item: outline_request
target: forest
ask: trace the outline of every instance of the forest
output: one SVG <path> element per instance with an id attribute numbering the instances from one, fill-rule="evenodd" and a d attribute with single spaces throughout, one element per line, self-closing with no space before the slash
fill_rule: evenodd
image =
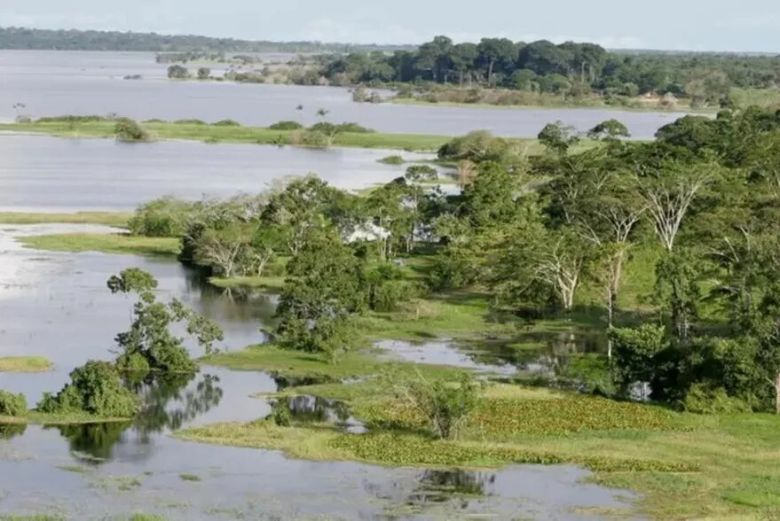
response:
<path id="1" fill-rule="evenodd" d="M 447 36 L 438 36 L 415 51 L 402 50 L 391 53 L 354 53 L 323 58 L 322 73 L 333 83 L 345 85 L 363 84 L 378 85 L 396 82 L 415 84 L 427 83 L 474 87 L 498 87 L 514 90 L 581 97 L 594 94 L 610 98 L 633 97 L 649 93 L 690 99 L 694 107 L 706 105 L 729 105 L 731 89 L 777 89 L 780 82 L 780 56 L 734 54 L 609 51 L 596 44 L 568 42 L 557 45 L 549 41 L 515 42 L 505 38 L 484 38 L 478 43 L 455 43 Z"/>
<path id="2" fill-rule="evenodd" d="M 333 188 L 315 177 L 299 178 L 260 195 L 191 203 L 166 198 L 140 207 L 129 226 L 135 235 L 181 238 L 180 261 L 202 267 L 217 278 L 276 287 L 281 293 L 273 342 L 284 348 L 326 355 L 334 362 L 362 342 L 355 322 L 367 313 L 425 308 L 425 302 L 443 296 L 476 295 L 494 313 L 519 321 L 560 320 L 600 331 L 607 339 L 603 356 L 578 384 L 590 392 L 620 398 L 643 398 L 693 412 L 780 411 L 780 245 L 777 225 L 780 206 L 780 113 L 755 109 L 721 112 L 716 119 L 689 115 L 661 129 L 655 142 L 632 142 L 623 124 L 610 119 L 591 130 L 587 147 L 570 128 L 557 123 L 546 126 L 539 137 L 547 152 L 530 156 L 511 142 L 480 131 L 452 140 L 439 149 L 439 163 L 456 167 L 461 192 L 443 191 L 436 168 L 426 163 L 409 166 L 406 176 L 359 195 Z"/>

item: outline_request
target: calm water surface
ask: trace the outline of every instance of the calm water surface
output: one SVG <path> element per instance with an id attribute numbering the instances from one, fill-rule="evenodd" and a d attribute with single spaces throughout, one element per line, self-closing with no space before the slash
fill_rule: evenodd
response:
<path id="1" fill-rule="evenodd" d="M 651 138 L 660 127 L 678 118 L 681 114 L 592 109 L 524 109 L 472 108 L 353 103 L 348 89 L 331 87 L 307 87 L 280 85 L 264 85 L 187 81 L 170 81 L 165 78 L 167 65 L 155 63 L 153 53 L 84 52 L 56 51 L 0 51 L 0 120 L 12 120 L 20 113 L 36 117 L 70 114 L 119 114 L 139 119 L 170 119 L 197 118 L 209 121 L 231 118 L 245 124 L 266 126 L 277 121 L 294 119 L 310 125 L 318 120 L 316 113 L 321 107 L 329 112 L 328 119 L 335 122 L 356 122 L 379 131 L 455 135 L 478 129 L 487 129 L 504 136 L 535 137 L 545 124 L 559 120 L 584 132 L 603 120 L 614 118 L 624 122 L 636 138 Z M 123 80 L 124 75 L 141 74 L 142 80 Z M 19 112 L 12 107 L 22 102 L 26 107 Z"/>
<path id="2" fill-rule="evenodd" d="M 340 148 L 321 150 L 255 145 L 206 144 L 197 142 L 172 141 L 138 144 L 119 143 L 109 139 L 66 139 L 43 136 L 0 134 L 0 210 L 33 211 L 132 210 L 140 204 L 159 196 L 170 195 L 193 200 L 204 196 L 229 197 L 241 193 L 256 194 L 266 189 L 273 181 L 313 173 L 335 186 L 346 189 L 359 189 L 386 182 L 404 174 L 407 165 L 385 165 L 376 160 L 397 152 Z M 431 155 L 403 153 L 407 160 L 431 159 Z"/>

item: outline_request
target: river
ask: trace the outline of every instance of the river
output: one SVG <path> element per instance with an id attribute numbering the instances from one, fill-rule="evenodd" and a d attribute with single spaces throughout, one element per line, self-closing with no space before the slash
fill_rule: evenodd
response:
<path id="1" fill-rule="evenodd" d="M 622 121 L 636 138 L 649 139 L 662 126 L 680 117 L 680 113 L 627 111 L 609 109 L 461 107 L 354 103 L 349 88 L 246 84 L 226 82 L 172 81 L 165 77 L 167 65 L 155 63 L 154 53 L 58 51 L 0 51 L 0 120 L 10 121 L 20 114 L 36 117 L 72 114 L 118 114 L 139 119 L 157 118 L 170 120 L 196 118 L 211 122 L 228 118 L 249 125 L 266 126 L 281 120 L 296 120 L 308 125 L 319 121 L 318 110 L 325 109 L 331 122 L 354 122 L 382 132 L 460 135 L 476 129 L 490 130 L 498 135 L 529 138 L 535 137 L 548 122 L 561 121 L 584 132 L 602 121 L 613 118 Z M 124 76 L 138 74 L 142 79 L 125 81 Z M 13 108 L 21 102 L 24 108 Z"/>

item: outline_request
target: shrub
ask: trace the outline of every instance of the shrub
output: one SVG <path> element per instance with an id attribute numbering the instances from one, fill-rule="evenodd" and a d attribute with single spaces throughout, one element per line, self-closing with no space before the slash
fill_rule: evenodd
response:
<path id="1" fill-rule="evenodd" d="M 405 398 L 411 401 L 412 406 L 427 419 L 434 435 L 440 438 L 450 438 L 455 434 L 460 423 L 477 406 L 478 396 L 478 386 L 470 375 L 464 373 L 459 383 L 455 384 L 439 381 L 430 382 L 421 379 L 408 385 L 402 392 Z"/>
<path id="2" fill-rule="evenodd" d="M 438 158 L 445 160 L 462 160 L 467 159 L 475 162 L 490 161 L 502 161 L 510 150 L 510 144 L 505 139 L 493 136 L 489 131 L 475 131 L 461 137 L 455 138 L 442 146 L 438 152 Z"/>
<path id="3" fill-rule="evenodd" d="M 185 233 L 188 222 L 195 213 L 195 204 L 168 197 L 164 197 L 147 203 L 138 208 L 128 224 L 130 230 L 133 234 L 151 237 L 176 237 L 181 236 Z"/>
<path id="4" fill-rule="evenodd" d="M 371 133 L 376 132 L 373 130 L 353 122 L 341 123 L 343 124 L 336 125 L 337 130 L 340 132 L 351 133 Z"/>
<path id="5" fill-rule="evenodd" d="M 688 392 L 682 404 L 683 408 L 688 412 L 700 414 L 726 414 L 751 412 L 750 406 L 738 398 L 729 396 L 725 390 L 721 387 L 716 388 L 702 383 L 694 384 Z"/>
<path id="6" fill-rule="evenodd" d="M 6 416 L 17 417 L 25 415 L 27 411 L 27 404 L 25 396 L 22 394 L 14 394 L 0 389 L 0 416 Z"/>
<path id="7" fill-rule="evenodd" d="M 138 411 L 138 401 L 135 395 L 123 386 L 119 373 L 113 365 L 107 362 L 90 361 L 83 366 L 75 369 L 70 373 L 71 381 L 56 396 L 46 393 L 38 406 L 39 411 L 49 413 L 85 412 L 98 416 L 122 418 L 132 417 Z"/>
<path id="8" fill-rule="evenodd" d="M 117 140 L 127 142 L 135 142 L 148 141 L 149 137 L 147 132 L 134 120 L 127 118 L 122 118 L 116 122 L 114 130 Z"/>
<path id="9" fill-rule="evenodd" d="M 295 121 L 289 121 L 280 121 L 269 126 L 269 129 L 274 130 L 286 131 L 295 130 L 299 130 L 303 128 L 302 124 Z"/>
<path id="10" fill-rule="evenodd" d="M 378 162 L 381 163 L 391 165 L 403 165 L 404 161 L 403 157 L 399 155 L 392 155 L 379 159 Z"/>
<path id="11" fill-rule="evenodd" d="M 208 124 L 204 121 L 199 119 L 182 119 L 174 121 L 174 124 L 183 125 L 204 125 Z"/>
<path id="12" fill-rule="evenodd" d="M 240 127 L 241 125 L 240 123 L 234 120 L 228 119 L 224 119 L 213 123 L 213 126 L 234 127 Z"/>

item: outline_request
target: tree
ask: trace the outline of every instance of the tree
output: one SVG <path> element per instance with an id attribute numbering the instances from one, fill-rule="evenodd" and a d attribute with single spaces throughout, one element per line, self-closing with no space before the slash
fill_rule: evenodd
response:
<path id="1" fill-rule="evenodd" d="M 539 133 L 538 138 L 546 148 L 560 155 L 565 155 L 571 147 L 579 142 L 579 137 L 577 136 L 573 127 L 567 126 L 563 123 L 559 121 L 555 123 L 547 124 Z"/>
<path id="2" fill-rule="evenodd" d="M 613 367 L 613 377 L 616 384 L 623 394 L 627 394 L 631 385 L 638 382 L 653 382 L 656 378 L 657 356 L 668 347 L 663 327 L 650 324 L 646 324 L 636 329 L 611 329 L 609 334 L 614 346 L 615 355 Z"/>
<path id="3" fill-rule="evenodd" d="M 209 68 L 205 67 L 200 67 L 197 71 L 197 78 L 200 80 L 208 80 L 210 77 L 211 71 Z"/>
<path id="4" fill-rule="evenodd" d="M 692 322 L 698 315 L 698 304 L 701 297 L 699 286 L 699 272 L 696 265 L 696 260 L 687 252 L 669 252 L 658 263 L 656 267 L 656 280 L 655 297 L 669 315 L 678 339 L 682 341 L 688 340 Z"/>
<path id="5" fill-rule="evenodd" d="M 472 43 L 461 43 L 453 46 L 450 55 L 451 66 L 458 75 L 458 82 L 461 87 L 464 83 L 464 76 L 468 78 L 469 83 L 471 83 L 472 75 L 475 67 L 475 63 L 479 55 L 478 46 Z"/>
<path id="6" fill-rule="evenodd" d="M 477 46 L 478 57 L 477 58 L 477 64 L 483 69 L 488 85 L 494 85 L 494 74 L 497 70 L 503 72 L 512 67 L 517 56 L 517 50 L 513 42 L 505 38 L 483 38 Z"/>
<path id="7" fill-rule="evenodd" d="M 716 167 L 711 164 L 706 164 L 689 166 L 675 162 L 666 162 L 659 168 L 648 168 L 643 165 L 637 165 L 637 179 L 640 193 L 645 201 L 648 213 L 652 219 L 656 233 L 664 248 L 669 252 L 673 250 L 676 238 L 681 228 L 684 219 L 697 195 L 716 177 Z"/>
<path id="8" fill-rule="evenodd" d="M 546 293 L 554 295 L 565 311 L 572 311 L 576 293 L 582 281 L 583 271 L 591 254 L 589 244 L 572 228 L 548 229 L 538 222 L 524 223 L 510 234 L 499 262 L 499 273 L 494 282 L 504 299 L 515 300 L 537 300 Z"/>
<path id="9" fill-rule="evenodd" d="M 128 418 L 134 416 L 138 409 L 139 405 L 138 399 L 122 383 L 119 373 L 113 365 L 107 362 L 89 361 L 84 366 L 74 369 L 70 374 L 71 381 L 56 395 L 46 393 L 37 407 L 40 412 L 51 413 L 87 412 L 96 416 L 108 418 Z"/>
<path id="10" fill-rule="evenodd" d="M 223 332 L 217 325 L 208 319 L 196 314 L 176 299 L 167 304 L 158 302 L 153 292 L 158 282 L 149 274 L 137 268 L 130 268 L 110 278 L 107 284 L 112 293 L 136 293 L 140 300 L 135 304 L 133 314 L 134 318 L 129 330 L 118 334 L 115 340 L 121 352 L 117 360 L 117 366 L 121 371 L 146 373 L 150 371 L 162 373 L 191 373 L 197 371 L 197 365 L 190 357 L 183 344 L 183 339 L 175 336 L 169 329 L 174 323 L 184 323 L 188 334 L 194 337 L 207 354 L 213 353 L 213 342 L 223 340 Z"/>
<path id="11" fill-rule="evenodd" d="M 261 217 L 261 221 L 265 224 L 277 227 L 290 255 L 297 255 L 303 245 L 304 240 L 310 230 L 324 226 L 329 217 L 328 210 L 334 200 L 338 197 L 337 191 L 315 176 L 292 180 L 283 190 L 271 195 Z"/>
<path id="12" fill-rule="evenodd" d="M 284 348 L 325 354 L 333 358 L 341 351 L 348 349 L 354 341 L 351 326 L 351 314 L 360 310 L 364 305 L 364 296 L 361 285 L 362 269 L 360 261 L 349 247 L 343 244 L 335 230 L 312 230 L 305 236 L 300 249 L 287 266 L 288 276 L 283 287 L 276 315 L 279 321 L 276 332 L 279 343 Z"/>
<path id="13" fill-rule="evenodd" d="M 619 121 L 615 119 L 610 119 L 596 125 L 588 133 L 588 137 L 595 140 L 612 141 L 618 141 L 622 138 L 630 138 L 630 133 L 627 127 Z"/>
<path id="14" fill-rule="evenodd" d="M 186 79 L 190 77 L 188 69 L 178 64 L 175 64 L 168 67 L 167 74 L 169 79 Z"/>

